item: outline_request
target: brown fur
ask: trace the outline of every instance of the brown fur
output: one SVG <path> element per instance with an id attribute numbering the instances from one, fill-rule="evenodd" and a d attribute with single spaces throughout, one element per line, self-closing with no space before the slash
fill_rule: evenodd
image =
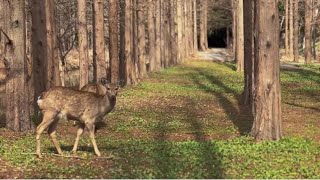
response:
<path id="1" fill-rule="evenodd" d="M 94 134 L 95 126 L 96 122 L 100 120 L 113 109 L 116 103 L 116 97 L 119 85 L 115 84 L 107 84 L 105 88 L 105 93 L 101 95 L 95 93 L 76 90 L 70 88 L 62 87 L 55 87 L 45 92 L 40 96 L 38 101 L 38 105 L 40 109 L 43 114 L 43 120 L 41 124 L 37 127 L 37 147 L 36 154 L 41 158 L 40 147 L 40 136 L 43 131 L 48 127 L 48 132 L 59 154 L 63 153 L 56 139 L 55 131 L 59 118 L 67 116 L 67 118 L 76 120 L 81 123 L 78 124 L 79 128 L 77 133 L 77 137 L 74 146 L 73 151 L 76 152 L 80 136 L 82 133 L 85 126 L 89 131 L 90 137 L 96 154 L 99 156 L 101 155 L 98 149 L 95 141 Z"/>

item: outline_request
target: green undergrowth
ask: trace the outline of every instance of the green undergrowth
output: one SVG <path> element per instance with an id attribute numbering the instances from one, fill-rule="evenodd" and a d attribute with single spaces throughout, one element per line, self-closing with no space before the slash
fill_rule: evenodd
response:
<path id="1" fill-rule="evenodd" d="M 97 139 L 97 140 L 103 155 L 109 157 L 109 159 L 96 159 L 92 152 L 91 147 L 86 149 L 80 149 L 78 155 L 84 158 L 78 160 L 52 156 L 52 150 L 46 140 L 43 146 L 46 154 L 44 159 L 40 160 L 35 157 L 30 150 L 34 149 L 33 136 L 28 136 L 24 138 L 10 143 L 4 140 L 5 145 L 1 147 L 1 156 L 10 161 L 13 165 L 25 168 L 25 178 L 134 178 L 320 178 L 320 156 L 319 145 L 307 140 L 300 138 L 285 138 L 279 141 L 256 143 L 249 137 L 240 137 L 228 140 L 195 141 L 191 140 L 181 141 L 130 139 L 125 139 L 117 140 L 106 137 Z M 63 145 L 71 141 L 61 141 Z"/>
<path id="2" fill-rule="evenodd" d="M 253 121 L 248 109 L 240 104 L 243 85 L 243 74 L 235 71 L 235 65 L 231 63 L 215 63 L 203 61 L 189 61 L 188 63 L 149 74 L 145 80 L 137 85 L 125 88 L 120 91 L 115 110 L 109 114 L 105 125 L 98 130 L 96 140 L 103 157 L 99 159 L 95 156 L 89 139 L 86 133 L 81 137 L 79 151 L 76 155 L 81 158 L 54 156 L 55 148 L 44 132 L 41 141 L 44 158 L 40 160 L 35 157 L 35 137 L 33 132 L 25 135 L 8 133 L 0 134 L 0 161 L 6 161 L 11 166 L 6 169 L 21 169 L 23 178 L 300 178 L 320 178 L 320 134 L 319 130 L 320 94 L 320 73 L 317 66 L 305 66 L 299 70 L 286 70 L 281 72 L 283 119 L 285 137 L 279 141 L 258 143 L 248 136 Z M 60 121 L 62 125 L 58 127 L 58 139 L 66 156 L 72 156 L 70 152 L 76 135 L 76 127 L 72 127 L 72 122 Z"/>

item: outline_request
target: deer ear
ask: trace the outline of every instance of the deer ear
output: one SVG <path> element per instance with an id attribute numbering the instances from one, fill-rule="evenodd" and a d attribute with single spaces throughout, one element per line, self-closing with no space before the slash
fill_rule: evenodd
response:
<path id="1" fill-rule="evenodd" d="M 101 78 L 100 82 L 101 80 L 101 84 L 105 85 L 109 83 L 107 79 L 105 78 Z"/>

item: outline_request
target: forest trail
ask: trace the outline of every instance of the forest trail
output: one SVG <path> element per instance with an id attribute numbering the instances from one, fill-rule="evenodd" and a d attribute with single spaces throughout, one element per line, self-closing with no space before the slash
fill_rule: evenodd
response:
<path id="1" fill-rule="evenodd" d="M 234 60 L 234 58 L 231 52 L 229 52 L 229 50 L 222 48 L 211 48 L 206 51 L 198 51 L 195 57 L 199 59 L 212 61 L 219 62 L 230 62 Z"/>

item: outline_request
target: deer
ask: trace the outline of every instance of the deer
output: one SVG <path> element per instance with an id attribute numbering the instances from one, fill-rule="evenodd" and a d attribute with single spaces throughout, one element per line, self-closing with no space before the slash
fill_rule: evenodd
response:
<path id="1" fill-rule="evenodd" d="M 102 156 L 97 146 L 95 138 L 95 124 L 115 108 L 117 93 L 121 84 L 117 83 L 107 83 L 104 78 L 101 81 L 105 88 L 105 93 L 99 94 L 92 92 L 83 91 L 61 86 L 54 87 L 46 91 L 39 96 L 37 103 L 41 112 L 42 112 L 43 116 L 42 122 L 36 127 L 36 154 L 38 158 L 42 158 L 40 145 L 41 146 L 40 138 L 43 131 L 47 129 L 50 138 L 59 154 L 63 154 L 56 137 L 56 129 L 60 119 L 66 117 L 69 119 L 73 119 L 78 121 L 77 135 L 75 141 L 72 152 L 76 153 L 80 137 L 83 133 L 85 126 L 88 130 L 90 139 L 94 149 L 94 151 L 97 156 Z"/>

